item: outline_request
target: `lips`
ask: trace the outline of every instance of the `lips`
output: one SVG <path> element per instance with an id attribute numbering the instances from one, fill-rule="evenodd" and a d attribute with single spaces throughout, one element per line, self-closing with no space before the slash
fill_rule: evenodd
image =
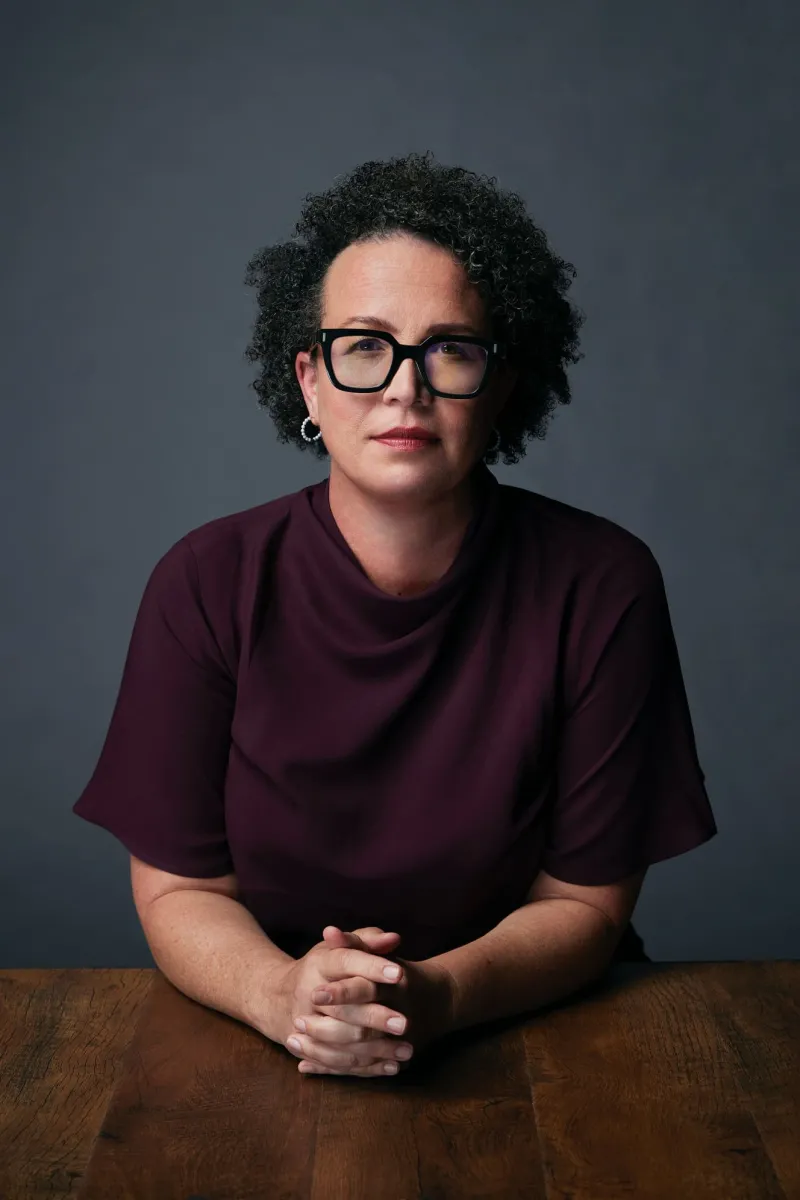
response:
<path id="1" fill-rule="evenodd" d="M 439 440 L 434 436 L 426 431 L 414 430 L 395 429 L 375 436 L 378 440 L 417 440 L 432 441 Z"/>

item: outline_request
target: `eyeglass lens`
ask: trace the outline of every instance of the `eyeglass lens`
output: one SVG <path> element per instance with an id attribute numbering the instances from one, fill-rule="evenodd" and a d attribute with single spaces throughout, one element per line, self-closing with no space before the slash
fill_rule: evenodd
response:
<path id="1" fill-rule="evenodd" d="M 432 342 L 424 355 L 425 370 L 432 387 L 438 391 L 468 395 L 480 387 L 485 374 L 488 353 L 485 347 L 453 338 Z M 375 336 L 337 335 L 331 343 L 331 362 L 335 378 L 343 387 L 366 388 L 383 386 L 390 372 L 393 360 L 393 346 L 388 342 Z"/>

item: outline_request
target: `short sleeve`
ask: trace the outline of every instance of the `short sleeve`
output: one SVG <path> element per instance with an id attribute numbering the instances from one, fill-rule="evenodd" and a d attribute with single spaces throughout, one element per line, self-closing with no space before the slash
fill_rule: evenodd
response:
<path id="1" fill-rule="evenodd" d="M 197 566 L 190 543 L 184 537 L 163 556 L 152 572 L 140 602 L 107 735 L 93 775 L 72 811 L 77 815 L 109 831 L 137 858 L 172 874 L 206 879 L 231 873 L 232 865 L 225 832 L 224 793 L 236 683 L 226 666 L 203 609 Z"/>
<path id="2" fill-rule="evenodd" d="M 575 602 L 567 638 L 563 713 L 558 734 L 555 794 L 541 866 L 549 874 L 564 881 L 588 886 L 615 883 L 654 863 L 685 853 L 711 839 L 717 831 L 697 754 L 694 733 L 661 571 L 650 550 L 644 544 L 624 563 L 599 571 Z"/>

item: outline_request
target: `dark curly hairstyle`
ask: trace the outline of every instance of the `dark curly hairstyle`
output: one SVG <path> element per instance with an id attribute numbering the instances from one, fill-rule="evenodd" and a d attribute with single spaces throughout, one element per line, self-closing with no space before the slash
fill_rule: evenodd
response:
<path id="1" fill-rule="evenodd" d="M 501 452 L 507 465 L 519 461 L 530 438 L 543 438 L 556 404 L 572 400 L 565 367 L 583 357 L 576 351 L 583 314 L 565 298 L 576 270 L 550 250 L 545 233 L 529 218 L 520 195 L 498 188 L 496 180 L 462 168 L 438 165 L 429 152 L 361 164 L 323 193 L 307 196 L 292 241 L 258 250 L 248 264 L 244 283 L 257 288 L 258 313 L 244 357 L 261 371 L 251 385 L 276 424 L 279 440 L 327 456 L 322 438 L 307 443 L 299 431 L 307 412 L 294 367 L 297 352 L 308 348 L 321 321 L 323 282 L 330 263 L 349 244 L 406 231 L 452 251 L 485 301 L 495 337 L 508 343 L 508 359 L 520 375 L 496 423 L 501 442 L 484 460 L 493 463 Z"/>

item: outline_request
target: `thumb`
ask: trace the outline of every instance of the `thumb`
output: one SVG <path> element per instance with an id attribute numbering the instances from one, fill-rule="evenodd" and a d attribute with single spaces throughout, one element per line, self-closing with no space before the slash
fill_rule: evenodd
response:
<path id="1" fill-rule="evenodd" d="M 335 926 L 327 926 L 323 931 L 323 937 L 326 944 L 333 948 L 354 948 L 381 954 L 390 953 L 396 949 L 401 939 L 400 935 L 394 932 L 388 932 L 376 927 L 363 927 L 353 931 L 346 932 Z"/>

